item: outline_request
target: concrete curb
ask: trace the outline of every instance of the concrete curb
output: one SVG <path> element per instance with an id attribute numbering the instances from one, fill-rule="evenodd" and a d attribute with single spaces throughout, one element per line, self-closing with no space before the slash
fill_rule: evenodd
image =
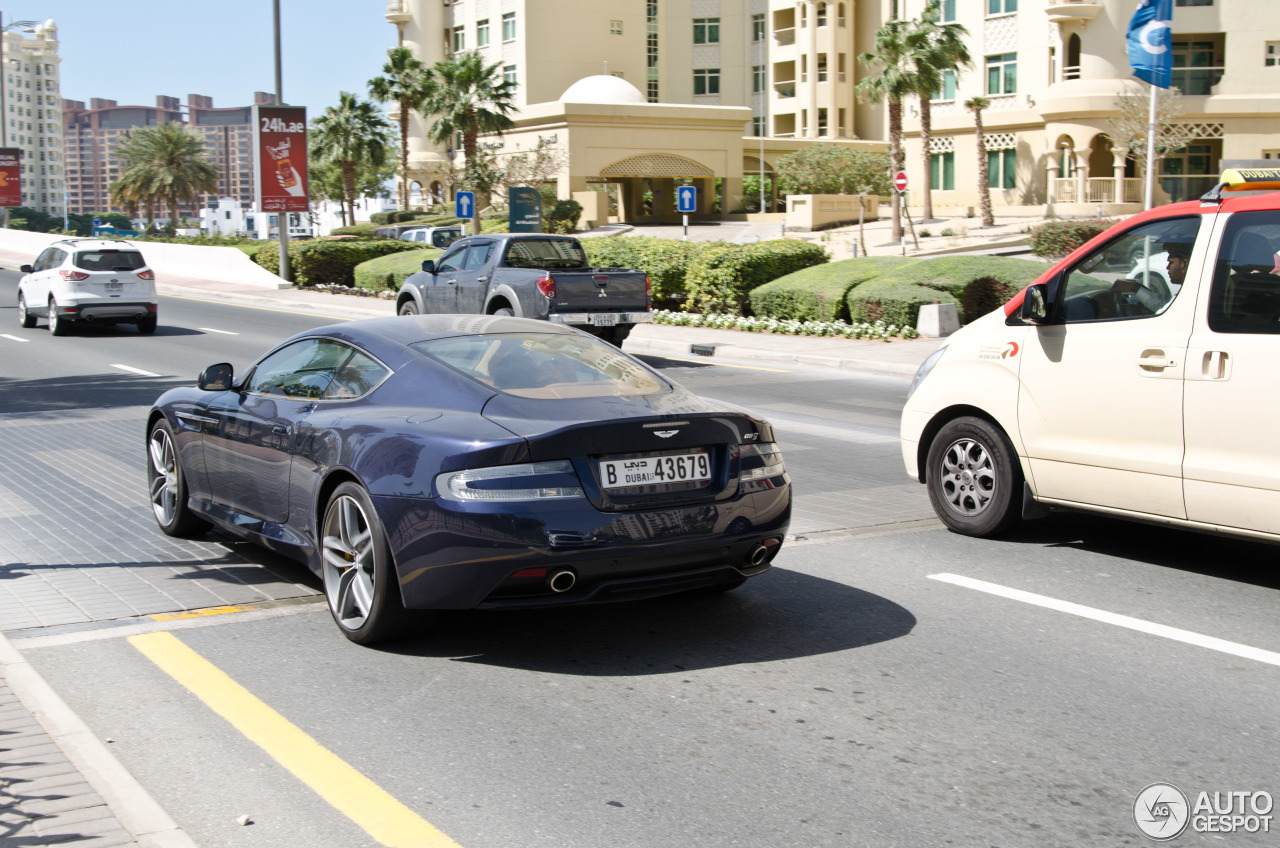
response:
<path id="1" fill-rule="evenodd" d="M 142 848 L 199 848 L 160 806 L 4 636 L 0 632 L 0 670 L 12 691 L 109 807 L 124 828 L 132 834 Z"/>
<path id="2" fill-rule="evenodd" d="M 706 357 L 709 364 L 718 359 L 751 361 L 779 365 L 797 365 L 874 374 L 884 376 L 912 377 L 919 368 L 914 364 L 884 362 L 862 358 L 790 353 L 728 344 L 716 344 L 714 356 Z M 624 343 L 624 350 L 631 353 L 667 354 L 688 357 L 693 355 L 690 343 L 665 340 L 644 340 L 631 337 Z"/>

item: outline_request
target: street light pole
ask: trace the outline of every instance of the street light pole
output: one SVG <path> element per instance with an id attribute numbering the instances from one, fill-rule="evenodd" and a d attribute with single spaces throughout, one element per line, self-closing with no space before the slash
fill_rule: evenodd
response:
<path id="1" fill-rule="evenodd" d="M 280 0 L 273 0 L 274 38 L 275 97 L 277 106 L 285 106 L 282 91 L 281 36 L 280 11 Z M 288 223 L 290 213 L 283 209 L 279 214 L 278 236 L 279 252 L 279 276 L 286 282 L 291 282 L 292 278 L 288 255 L 289 227 Z"/>

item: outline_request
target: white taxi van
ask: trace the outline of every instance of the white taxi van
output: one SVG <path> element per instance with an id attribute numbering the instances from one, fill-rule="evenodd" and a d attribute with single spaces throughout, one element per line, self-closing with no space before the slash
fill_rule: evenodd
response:
<path id="1" fill-rule="evenodd" d="M 1280 409 L 1280 194 L 1231 195 L 1231 191 L 1280 190 L 1280 169 L 1226 171 L 1219 186 L 1199 200 L 1158 207 L 1121 222 L 1064 258 L 1002 308 L 963 327 L 923 364 L 913 381 L 900 423 L 901 444 L 907 472 L 926 485 L 935 512 L 951 530 L 973 536 L 993 536 L 1020 519 L 1041 516 L 1051 507 L 1075 508 L 1195 529 L 1280 541 L 1280 446 L 1275 419 Z"/>

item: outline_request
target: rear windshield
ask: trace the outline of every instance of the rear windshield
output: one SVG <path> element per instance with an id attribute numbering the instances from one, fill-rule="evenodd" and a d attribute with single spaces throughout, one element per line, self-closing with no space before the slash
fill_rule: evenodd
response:
<path id="1" fill-rule="evenodd" d="M 76 267 L 88 271 L 127 271 L 134 270 L 144 267 L 145 263 L 140 252 L 128 250 L 108 250 L 83 251 L 76 254 L 75 263 Z"/>
<path id="2" fill-rule="evenodd" d="M 621 353 L 616 347 L 588 336 L 559 334 L 513 333 L 449 338 L 415 343 L 412 347 L 432 359 L 488 387 L 519 397 L 546 399 L 647 395 L 672 391 L 670 384 L 642 364 Z"/>
<path id="3" fill-rule="evenodd" d="M 511 241 L 508 247 L 505 262 L 507 267 L 544 269 L 559 268 L 588 268 L 588 263 L 584 252 L 576 241 L 565 239 L 521 239 Z"/>

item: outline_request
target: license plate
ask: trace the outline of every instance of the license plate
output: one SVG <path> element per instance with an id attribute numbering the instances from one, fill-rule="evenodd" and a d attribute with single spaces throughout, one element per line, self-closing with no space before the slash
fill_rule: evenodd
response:
<path id="1" fill-rule="evenodd" d="M 658 456 L 601 461 L 599 465 L 601 483 L 605 489 L 659 485 L 675 483 L 709 481 L 711 477 L 710 455 L 706 451 L 680 455 Z"/>
<path id="2" fill-rule="evenodd" d="M 603 313 L 601 314 L 595 314 L 591 315 L 591 323 L 596 326 L 616 326 L 618 316 L 613 313 Z"/>
<path id="3" fill-rule="evenodd" d="M 121 282 L 115 281 L 104 283 L 106 292 L 117 292 L 122 291 L 123 285 Z"/>

